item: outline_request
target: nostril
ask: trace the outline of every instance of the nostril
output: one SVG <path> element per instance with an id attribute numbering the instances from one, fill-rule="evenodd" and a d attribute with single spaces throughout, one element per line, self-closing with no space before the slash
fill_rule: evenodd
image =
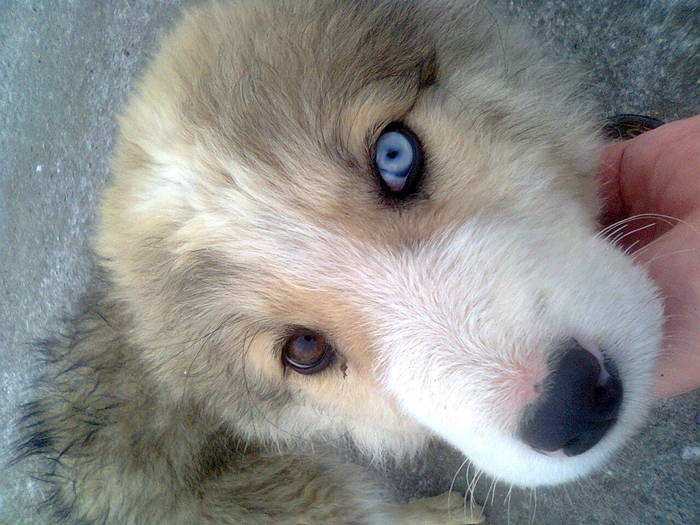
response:
<path id="1" fill-rule="evenodd" d="M 550 365 L 551 371 L 543 394 L 540 399 L 526 410 L 518 432 L 520 438 L 533 448 L 544 451 L 563 450 L 565 454 L 572 456 L 580 454 L 588 450 L 598 443 L 615 422 L 622 400 L 623 390 L 616 370 L 613 364 L 588 351 L 572 340 L 563 351 L 558 353 Z"/>
<path id="2" fill-rule="evenodd" d="M 597 444 L 614 423 L 614 419 L 600 422 L 587 428 L 581 429 L 576 436 L 568 440 L 562 447 L 563 452 L 568 456 L 575 456 L 585 452 Z"/>
<path id="3" fill-rule="evenodd" d="M 618 378 L 617 372 L 609 361 L 606 361 L 606 367 L 610 373 L 605 383 L 601 385 L 596 386 L 593 393 L 592 408 L 590 416 L 591 420 L 595 421 L 600 420 L 608 420 L 616 417 L 619 411 L 622 398 L 622 386 Z"/>

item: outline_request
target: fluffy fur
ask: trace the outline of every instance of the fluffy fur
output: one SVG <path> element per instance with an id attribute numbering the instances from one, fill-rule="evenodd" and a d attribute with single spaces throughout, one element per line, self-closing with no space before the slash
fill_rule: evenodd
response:
<path id="1" fill-rule="evenodd" d="M 555 484 L 583 475 L 604 461 L 641 423 L 649 401 L 652 371 L 661 336 L 661 305 L 645 272 L 595 233 L 598 204 L 594 175 L 599 145 L 596 124 L 577 78 L 540 52 L 527 35 L 502 23 L 479 2 L 281 1 L 223 1 L 187 11 L 177 29 L 166 38 L 122 118 L 112 186 L 105 194 L 96 248 L 105 275 L 98 295 L 66 339 L 46 344 L 55 371 L 46 376 L 44 394 L 27 408 L 23 454 L 47 457 L 54 509 L 68 523 L 292 523 L 406 523 L 355 469 L 313 454 L 309 444 L 349 437 L 362 451 L 377 457 L 414 455 L 433 435 L 445 439 L 491 475 L 519 485 Z M 626 392 L 618 423 L 592 451 L 570 458 L 538 454 L 515 438 L 516 425 L 547 373 L 547 359 L 561 340 L 574 337 L 602 350 L 616 362 Z M 426 153 L 426 171 L 417 195 L 401 202 L 383 193 L 372 165 L 372 145 L 385 125 L 399 121 L 414 130 Z M 297 325 L 325 333 L 337 351 L 333 364 L 319 374 L 304 376 L 284 367 L 281 356 L 286 333 Z"/>

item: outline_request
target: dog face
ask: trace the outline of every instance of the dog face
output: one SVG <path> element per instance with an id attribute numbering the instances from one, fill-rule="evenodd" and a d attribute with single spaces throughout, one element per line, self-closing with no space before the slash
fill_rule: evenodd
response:
<path id="1" fill-rule="evenodd" d="M 585 101 L 575 94 L 576 82 L 529 47 L 528 40 L 478 8 L 453 3 L 315 2 L 291 2 L 213 5 L 187 14 L 176 32 L 166 40 L 124 116 L 115 166 L 115 181 L 104 202 L 98 250 L 114 282 L 113 295 L 130 318 L 132 342 L 167 396 L 191 399 L 250 441 L 288 443 L 350 435 L 363 450 L 376 455 L 413 453 L 433 434 L 451 442 L 487 473 L 521 485 L 555 484 L 582 475 L 603 461 L 640 424 L 649 401 L 652 371 L 661 333 L 661 306 L 645 272 L 596 235 L 597 198 L 594 177 L 598 144 Z"/>

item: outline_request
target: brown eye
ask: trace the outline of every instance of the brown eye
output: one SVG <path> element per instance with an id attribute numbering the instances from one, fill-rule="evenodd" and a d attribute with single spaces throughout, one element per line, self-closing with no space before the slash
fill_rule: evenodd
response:
<path id="1" fill-rule="evenodd" d="M 312 374 L 321 371 L 331 363 L 332 353 L 330 346 L 322 336 L 312 331 L 301 331 L 291 336 L 288 340 L 284 348 L 283 357 L 284 362 L 298 373 L 305 374 Z"/>

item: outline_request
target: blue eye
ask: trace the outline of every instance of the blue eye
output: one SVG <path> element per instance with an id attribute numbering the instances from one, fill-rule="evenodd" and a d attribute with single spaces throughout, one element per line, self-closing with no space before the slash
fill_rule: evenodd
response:
<path id="1" fill-rule="evenodd" d="M 405 194 L 413 189 L 422 170 L 422 152 L 417 138 L 410 131 L 397 125 L 390 125 L 379 137 L 375 146 L 375 165 L 381 179 L 385 185 L 393 194 Z"/>

